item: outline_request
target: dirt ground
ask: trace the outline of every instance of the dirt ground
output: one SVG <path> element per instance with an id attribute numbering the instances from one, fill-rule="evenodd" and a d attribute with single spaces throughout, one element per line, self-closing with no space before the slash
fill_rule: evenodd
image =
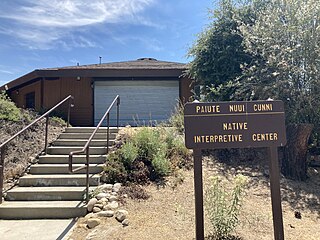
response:
<path id="1" fill-rule="evenodd" d="M 183 240 L 195 238 L 193 171 L 183 170 L 184 182 L 175 187 L 175 178 L 169 178 L 165 187 L 152 184 L 145 186 L 146 191 L 151 195 L 150 199 L 144 201 L 128 200 L 123 208 L 129 211 L 130 226 L 123 227 L 113 219 L 102 218 L 102 223 L 94 229 L 87 229 L 84 218 L 80 219 L 68 240 L 90 239 L 95 240 L 105 239 L 124 240 L 147 240 L 151 239 L 158 240 Z M 230 179 L 236 174 L 242 174 L 249 177 L 249 183 L 240 218 L 240 223 L 234 234 L 244 240 L 273 240 L 273 229 L 271 203 L 269 183 L 265 164 L 254 165 L 246 163 L 238 165 L 219 163 L 209 158 L 205 158 L 203 164 L 204 184 L 208 184 L 208 177 L 218 175 L 225 179 Z M 284 179 L 281 180 L 282 203 L 284 222 L 285 240 L 320 240 L 320 175 L 317 169 L 310 169 L 310 178 L 305 182 L 300 183 Z M 205 217 L 205 231 L 207 235 L 210 231 L 210 224 Z M 301 219 L 295 218 L 295 211 L 299 211 Z"/>

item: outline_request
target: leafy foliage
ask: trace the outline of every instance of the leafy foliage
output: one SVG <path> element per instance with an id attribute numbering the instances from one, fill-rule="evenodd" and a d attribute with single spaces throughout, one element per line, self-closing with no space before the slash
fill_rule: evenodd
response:
<path id="1" fill-rule="evenodd" d="M 230 96 L 234 90 L 233 84 L 233 80 L 242 75 L 242 71 L 241 66 L 249 64 L 252 60 L 252 56 L 246 52 L 242 44 L 242 37 L 239 33 L 239 22 L 234 16 L 240 16 L 245 21 L 251 23 L 252 16 L 251 12 L 244 8 L 240 8 L 239 5 L 243 6 L 242 1 L 224 0 L 220 0 L 220 7 L 216 10 L 211 12 L 213 21 L 204 32 L 201 33 L 193 46 L 189 51 L 189 57 L 193 58 L 189 67 L 189 74 L 202 85 L 205 86 L 202 90 L 206 100 L 230 100 Z"/>
<path id="2" fill-rule="evenodd" d="M 243 35 L 246 51 L 251 54 L 260 58 L 246 68 L 243 75 L 244 82 L 237 91 L 238 98 L 257 99 L 264 99 L 271 98 L 280 99 L 285 102 L 287 123 L 313 123 L 317 125 L 318 120 L 320 116 L 320 90 L 319 86 L 320 80 L 320 59 L 319 55 L 320 49 L 320 29 L 319 25 L 320 21 L 320 7 L 317 0 L 290 0 L 286 1 L 272 0 L 263 10 L 257 13 L 257 17 L 254 25 L 250 25 L 242 23 L 240 29 L 242 35 Z"/>
<path id="3" fill-rule="evenodd" d="M 1 92 L 0 95 L 0 120 L 7 120 L 15 122 L 19 121 L 21 118 L 22 117 L 21 112 L 6 94 L 5 92 Z"/>
<path id="4" fill-rule="evenodd" d="M 110 154 L 104 168 L 105 176 L 105 181 L 109 182 L 113 182 L 117 181 L 122 182 L 130 182 L 145 183 L 151 180 L 157 180 L 171 173 L 178 166 L 187 166 L 187 162 L 190 158 L 190 154 L 183 144 L 184 143 L 178 143 L 184 139 L 177 137 L 177 133 L 173 129 L 158 127 L 157 128 L 141 127 L 135 133 L 131 133 L 125 137 L 125 143 L 118 149 L 114 153 Z"/>
<path id="5" fill-rule="evenodd" d="M 245 188 L 247 182 L 247 178 L 242 175 L 237 175 L 234 179 L 233 185 L 233 189 L 230 191 L 224 188 L 221 181 L 218 177 L 211 177 L 211 184 L 207 190 L 205 195 L 206 211 L 210 222 L 212 227 L 213 235 L 217 240 L 224 239 L 228 239 L 228 238 L 237 225 L 239 221 L 238 216 L 241 208 L 241 204 Z"/>

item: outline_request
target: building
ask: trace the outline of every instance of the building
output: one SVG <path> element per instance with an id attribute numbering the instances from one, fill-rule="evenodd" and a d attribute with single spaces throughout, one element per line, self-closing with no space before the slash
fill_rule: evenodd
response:
<path id="1" fill-rule="evenodd" d="M 120 111 L 120 121 L 121 125 L 131 124 L 132 125 L 143 124 L 150 121 L 162 121 L 168 119 L 179 99 L 184 102 L 189 100 L 192 94 L 192 80 L 182 75 L 186 69 L 186 65 L 181 63 L 161 61 L 151 58 L 142 58 L 134 61 L 119 62 L 44 69 L 38 69 L 31 72 L 2 86 L 1 89 L 6 89 L 8 94 L 18 107 L 25 108 L 34 108 L 35 110 L 48 109 L 70 94 L 74 96 L 74 106 L 71 112 L 71 124 L 78 126 L 91 126 L 96 125 L 116 95 L 120 95 L 121 100 Z M 114 117 L 110 116 L 112 122 L 114 123 Z"/>

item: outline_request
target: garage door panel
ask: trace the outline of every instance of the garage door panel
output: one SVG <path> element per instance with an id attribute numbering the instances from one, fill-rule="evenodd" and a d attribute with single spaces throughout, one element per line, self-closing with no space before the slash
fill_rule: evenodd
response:
<path id="1" fill-rule="evenodd" d="M 129 124 L 133 126 L 150 122 L 152 120 L 160 122 L 166 120 L 171 114 L 179 98 L 179 81 L 99 81 L 95 83 L 95 123 L 96 125 L 116 95 L 120 95 L 121 102 L 120 107 L 120 124 L 123 125 Z M 112 125 L 116 125 L 116 110 L 112 109 L 110 117 L 110 121 Z"/>

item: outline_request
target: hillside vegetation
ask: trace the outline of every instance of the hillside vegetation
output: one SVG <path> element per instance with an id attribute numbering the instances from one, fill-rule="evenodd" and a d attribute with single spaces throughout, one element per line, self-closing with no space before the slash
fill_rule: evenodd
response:
<path id="1" fill-rule="evenodd" d="M 16 178 L 23 174 L 30 164 L 37 161 L 37 157 L 42 151 L 44 147 L 45 120 L 42 120 L 34 125 L 28 130 L 19 136 L 7 145 L 5 153 L 4 175 L 5 183 L 5 188 L 10 187 Z M 29 124 L 39 116 L 36 112 L 17 108 L 15 104 L 7 97 L 5 93 L 0 93 L 0 143 L 2 143 Z M 50 143 L 53 140 L 64 130 L 65 125 L 61 119 L 54 117 L 49 120 L 49 132 L 48 137 Z"/>

